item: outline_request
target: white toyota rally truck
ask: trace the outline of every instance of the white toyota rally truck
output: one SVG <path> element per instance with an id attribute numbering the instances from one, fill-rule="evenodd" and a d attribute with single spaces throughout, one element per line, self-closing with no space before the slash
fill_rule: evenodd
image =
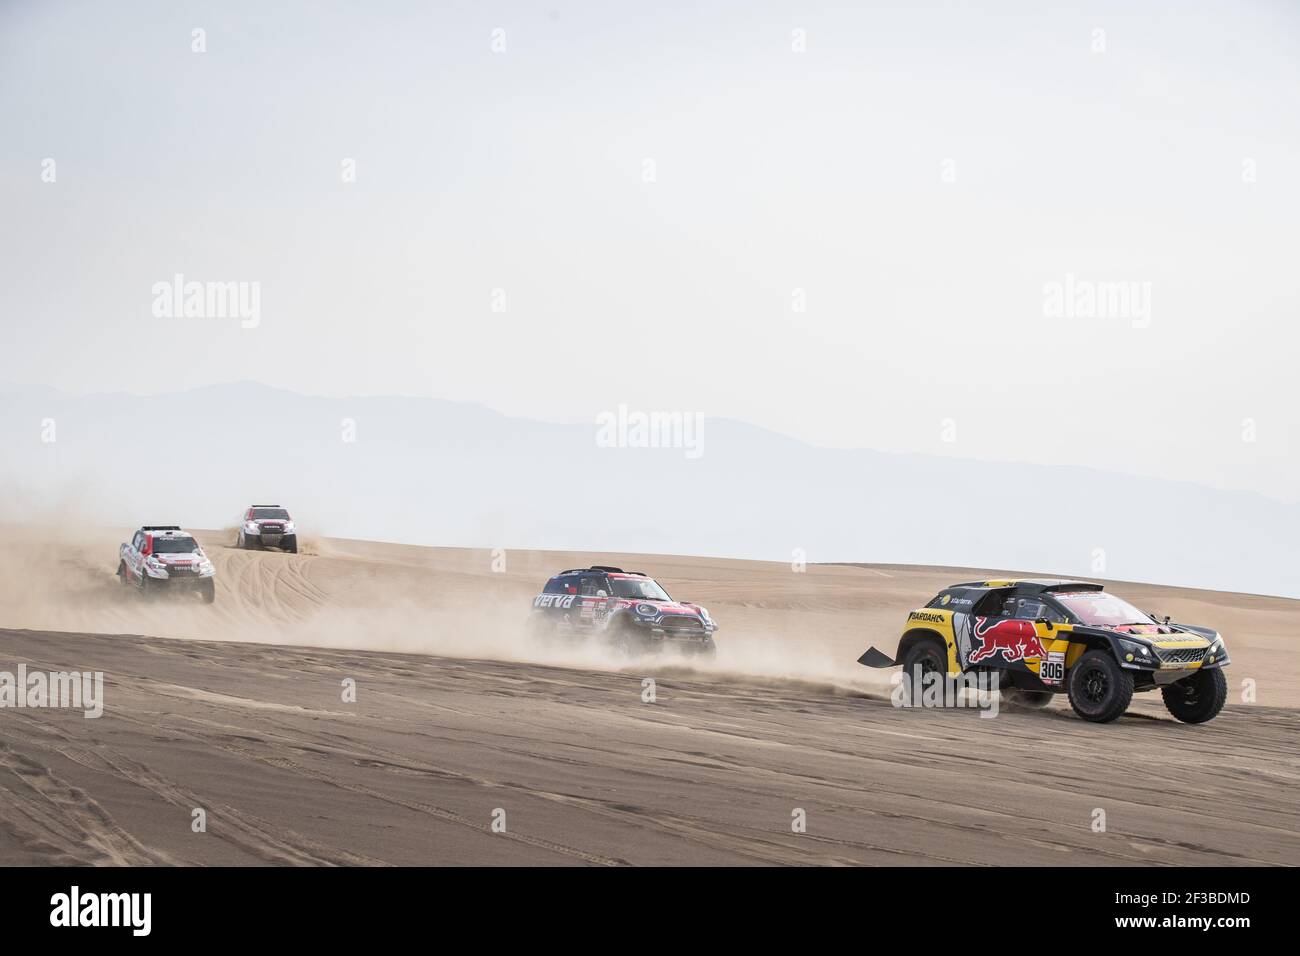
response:
<path id="1" fill-rule="evenodd" d="M 123 585 L 133 585 L 143 594 L 169 592 L 197 593 L 206 604 L 215 601 L 215 568 L 194 537 L 177 526 L 144 526 L 137 531 L 130 541 L 121 545 L 117 575 Z"/>

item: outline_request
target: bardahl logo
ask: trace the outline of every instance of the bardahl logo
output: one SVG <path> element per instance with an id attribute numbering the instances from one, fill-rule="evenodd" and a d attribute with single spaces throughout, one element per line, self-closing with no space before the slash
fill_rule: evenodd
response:
<path id="1" fill-rule="evenodd" d="M 56 893 L 51 898 L 50 924 L 55 927 L 131 927 L 134 936 L 149 936 L 151 929 L 151 893 L 82 893 L 77 885 L 73 885 L 69 893 Z"/>
<path id="2" fill-rule="evenodd" d="M 913 620 L 934 623 L 946 623 L 947 619 L 943 614 L 932 612 L 912 611 L 909 616 L 909 621 Z"/>

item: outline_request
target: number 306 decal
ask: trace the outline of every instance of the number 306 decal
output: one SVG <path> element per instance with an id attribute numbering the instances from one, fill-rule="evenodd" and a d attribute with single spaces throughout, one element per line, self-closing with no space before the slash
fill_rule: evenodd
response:
<path id="1" fill-rule="evenodd" d="M 1065 669 L 1065 652 L 1050 651 L 1046 660 L 1041 661 L 1039 675 L 1040 679 L 1043 683 L 1052 685 L 1060 684 L 1064 681 Z"/>

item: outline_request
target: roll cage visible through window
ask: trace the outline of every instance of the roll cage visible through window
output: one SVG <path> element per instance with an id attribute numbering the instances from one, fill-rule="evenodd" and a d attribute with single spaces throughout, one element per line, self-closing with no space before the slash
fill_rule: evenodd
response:
<path id="1" fill-rule="evenodd" d="M 977 616 L 994 617 L 1004 616 L 1004 603 L 1012 595 L 1012 588 L 1001 588 L 992 590 L 976 602 L 972 609 L 972 613 Z"/>
<path id="2" fill-rule="evenodd" d="M 1010 587 L 992 590 L 976 603 L 972 613 L 979 616 L 1036 621 L 1042 619 L 1058 624 L 1068 623 L 1071 617 L 1046 593 L 1019 588 Z"/>
<path id="3" fill-rule="evenodd" d="M 1054 624 L 1062 624 L 1067 623 L 1068 618 L 1065 613 L 1047 594 L 1039 593 L 1019 593 L 1015 595 L 1015 606 L 1014 615 L 1016 619 L 1033 621 L 1046 620 Z"/>
<path id="4" fill-rule="evenodd" d="M 609 594 L 609 587 L 604 574 L 591 574 L 581 576 L 579 587 L 579 595 L 587 597 L 595 597 L 600 596 L 600 592 L 604 592 L 605 596 Z"/>

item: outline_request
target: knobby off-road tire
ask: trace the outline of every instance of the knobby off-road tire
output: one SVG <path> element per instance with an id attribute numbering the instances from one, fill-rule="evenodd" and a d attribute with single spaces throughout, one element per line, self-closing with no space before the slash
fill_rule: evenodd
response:
<path id="1" fill-rule="evenodd" d="M 1132 675 L 1122 669 L 1111 653 L 1099 650 L 1091 650 L 1084 653 L 1069 671 L 1067 678 L 1068 697 L 1072 707 L 1081 718 L 1097 723 L 1111 722 L 1123 714 L 1130 704 L 1134 690 Z"/>
<path id="2" fill-rule="evenodd" d="M 1226 702 L 1228 688 L 1226 678 L 1221 668 L 1197 671 L 1195 675 L 1162 688 L 1162 694 L 1166 707 L 1173 716 L 1182 722 L 1193 724 L 1206 722 L 1217 716 Z"/>

